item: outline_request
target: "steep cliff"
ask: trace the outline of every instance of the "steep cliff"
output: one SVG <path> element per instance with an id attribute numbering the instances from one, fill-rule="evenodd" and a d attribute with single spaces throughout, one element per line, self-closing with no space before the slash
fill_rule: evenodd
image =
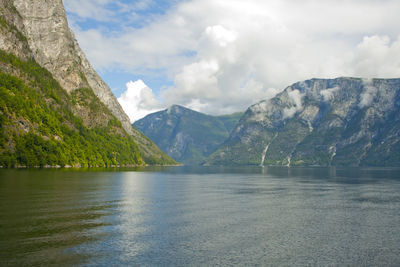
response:
<path id="1" fill-rule="evenodd" d="M 286 89 L 271 100 L 261 102 L 250 107 L 242 118 L 226 143 L 208 159 L 207 164 L 278 165 L 359 166 L 400 166 L 400 79 L 374 79 L 339 78 L 335 79 L 314 79 L 296 83 Z"/>
<path id="2" fill-rule="evenodd" d="M 169 155 L 176 160 L 187 165 L 199 165 L 228 138 L 230 132 L 239 120 L 243 113 L 236 113 L 231 115 L 219 116 L 211 116 L 177 105 L 173 105 L 168 109 L 150 114 L 134 123 L 136 127 L 150 138 Z"/>
<path id="3" fill-rule="evenodd" d="M 14 6 L 22 18 L 23 26 L 20 30 L 26 37 L 34 58 L 37 63 L 48 70 L 64 89 L 70 92 L 78 88 L 90 87 L 98 98 L 107 106 L 115 117 L 120 120 L 124 128 L 130 135 L 133 131 L 128 117 L 123 111 L 116 98 L 108 87 L 93 69 L 80 48 L 71 30 L 69 29 L 63 5 L 61 0 L 45 1 L 47 0 L 14 0 Z"/>
<path id="4" fill-rule="evenodd" d="M 14 157 L 19 150 L 26 151 L 21 144 L 29 134 L 36 143 L 63 142 L 67 146 L 74 143 L 71 139 L 85 137 L 89 138 L 81 142 L 82 152 L 71 152 L 72 148 L 61 151 L 66 158 L 62 161 L 69 164 L 92 165 L 150 164 L 174 164 L 173 160 L 166 155 L 149 139 L 132 127 L 127 116 L 108 87 L 89 64 L 68 26 L 63 5 L 61 0 L 50 1 L 42 0 L 0 0 L 0 47 L 1 57 L 0 64 L 2 93 L 4 97 L 1 102 L 2 143 L 0 150 L 2 156 L 18 164 L 27 164 Z M 81 155 L 84 151 L 85 141 L 87 146 L 92 148 L 88 153 L 95 156 L 88 157 Z M 79 137 L 61 126 L 66 124 L 69 129 L 80 134 Z M 131 156 L 126 150 L 129 146 L 133 149 Z M 57 120 L 60 127 L 53 126 Z M 48 114 L 50 121 L 39 117 L 47 117 Z M 13 106 L 17 98 L 20 103 Z M 22 135 L 24 140 L 17 141 Z M 94 149 L 94 144 L 100 146 Z M 37 107 L 31 110 L 32 105 Z"/>

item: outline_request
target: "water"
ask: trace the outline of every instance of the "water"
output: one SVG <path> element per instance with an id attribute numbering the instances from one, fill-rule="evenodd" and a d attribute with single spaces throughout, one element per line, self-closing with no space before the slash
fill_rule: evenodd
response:
<path id="1" fill-rule="evenodd" d="M 108 266 L 113 265 L 144 266 L 243 265 L 258 266 L 400 266 L 400 169 L 275 168 L 178 168 L 113 171 L 109 170 L 87 171 L 55 170 L 0 170 L 0 266 L 30 266 L 41 265 Z"/>

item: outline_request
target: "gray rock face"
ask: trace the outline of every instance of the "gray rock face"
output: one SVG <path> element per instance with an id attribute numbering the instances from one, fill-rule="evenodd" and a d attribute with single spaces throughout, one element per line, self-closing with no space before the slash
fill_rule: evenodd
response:
<path id="1" fill-rule="evenodd" d="M 84 55 L 68 25 L 63 4 L 61 0 L 14 0 L 13 3 L 20 16 L 17 26 L 18 30 L 26 36 L 33 57 L 40 65 L 50 71 L 63 88 L 69 92 L 78 88 L 86 87 L 90 87 L 96 95 L 110 110 L 115 117 L 120 120 L 125 130 L 130 134 L 134 134 L 133 130 L 128 117 L 124 112 L 109 88 L 94 70 Z M 3 49 L 9 52 L 10 49 Z"/>
<path id="2" fill-rule="evenodd" d="M 22 59 L 26 60 L 33 57 L 32 53 L 27 43 L 26 37 L 22 34 L 25 30 L 22 17 L 20 15 L 16 10 L 11 0 L 0 0 L 1 15 L 2 15 L 0 23 L 0 49 L 8 52 L 13 54 Z"/>
<path id="3" fill-rule="evenodd" d="M 311 165 L 328 166 L 332 165 L 355 166 L 400 166 L 400 79 L 374 79 L 338 78 L 336 79 L 313 79 L 297 83 L 290 86 L 271 100 L 261 102 L 250 107 L 242 118 L 226 143 L 209 158 L 208 164 L 297 165 Z"/>

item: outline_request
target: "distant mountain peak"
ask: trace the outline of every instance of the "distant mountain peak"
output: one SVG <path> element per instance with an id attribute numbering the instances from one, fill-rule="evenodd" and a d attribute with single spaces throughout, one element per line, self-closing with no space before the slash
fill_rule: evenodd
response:
<path id="1" fill-rule="evenodd" d="M 177 104 L 172 104 L 167 110 L 167 112 L 172 113 L 177 113 L 188 112 L 197 113 L 205 115 L 208 115 L 191 109 Z"/>
<path id="2" fill-rule="evenodd" d="M 200 164 L 228 138 L 230 132 L 239 120 L 243 113 L 235 113 L 233 116 L 227 115 L 221 117 L 208 115 L 201 113 L 179 105 L 171 105 L 168 109 L 150 114 L 144 118 L 135 122 L 134 126 L 148 136 L 169 155 L 178 161 L 188 165 L 196 165 Z"/>
<path id="3" fill-rule="evenodd" d="M 182 111 L 188 111 L 189 109 L 180 105 L 173 104 L 173 106 L 172 104 L 169 108 L 168 107 L 166 111 L 169 113 L 178 113 Z"/>

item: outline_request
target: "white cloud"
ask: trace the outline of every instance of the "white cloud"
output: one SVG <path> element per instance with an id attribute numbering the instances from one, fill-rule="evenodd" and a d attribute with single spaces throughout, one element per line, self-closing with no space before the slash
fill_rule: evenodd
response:
<path id="1" fill-rule="evenodd" d="M 227 29 L 220 25 L 213 25 L 215 26 L 210 26 L 206 28 L 205 33 L 214 41 L 221 47 L 225 47 L 230 43 L 234 42 L 236 40 L 237 36 L 235 32 L 227 30 Z"/>
<path id="2" fill-rule="evenodd" d="M 307 0 L 303 1 L 287 0 L 229 0 L 189 0 L 178 3 L 161 15 L 155 17 L 141 28 L 123 27 L 121 32 L 109 33 L 100 29 L 82 30 L 75 26 L 77 38 L 93 64 L 98 69 L 109 69 L 118 68 L 132 73 L 148 75 L 161 72 L 167 75 L 174 85 L 162 91 L 158 97 L 163 105 L 180 104 L 193 107 L 200 111 L 215 114 L 226 113 L 244 109 L 260 100 L 269 98 L 292 83 L 314 77 L 323 78 L 331 78 L 343 76 L 378 77 L 400 77 L 400 15 L 400 4 L 398 0 L 377 1 L 373 0 Z M 329 91 L 325 97 L 330 98 Z"/>
<path id="3" fill-rule="evenodd" d="M 360 101 L 359 106 L 361 108 L 365 107 L 370 106 L 377 93 L 377 89 L 373 84 L 373 80 L 371 79 L 363 79 L 364 90 L 363 91 L 360 97 Z"/>
<path id="4" fill-rule="evenodd" d="M 283 118 L 285 119 L 293 117 L 296 113 L 302 110 L 303 110 L 302 102 L 302 98 L 305 96 L 299 90 L 295 89 L 296 90 L 290 90 L 288 93 L 289 100 L 293 103 L 290 104 L 294 105 L 289 108 L 285 108 L 283 111 Z"/>
<path id="5" fill-rule="evenodd" d="M 167 73 L 176 74 L 179 69 L 191 60 L 184 54 L 197 44 L 190 37 L 190 30 L 181 31 L 181 21 L 177 18 L 171 18 L 166 24 L 160 22 L 157 24 L 152 24 L 145 28 L 124 28 L 124 33 L 105 33 L 102 28 L 85 30 L 80 29 L 77 25 L 73 25 L 73 29 L 79 42 L 89 59 L 97 70 L 101 70 L 120 69 L 137 74 L 147 74 L 149 70 L 157 72 L 161 70 Z"/>
<path id="6" fill-rule="evenodd" d="M 340 90 L 340 87 L 332 87 L 334 88 L 330 88 L 323 90 L 321 90 L 320 93 L 322 97 L 325 102 L 328 102 L 334 98 L 334 93 L 339 90 Z"/>
<path id="7" fill-rule="evenodd" d="M 361 43 L 357 45 L 357 50 L 353 62 L 355 75 L 366 77 L 400 77 L 400 35 L 396 40 L 392 42 L 390 37 L 386 36 L 373 35 L 364 37 Z"/>
<path id="8" fill-rule="evenodd" d="M 132 123 L 139 119 L 143 118 L 145 116 L 150 113 L 160 110 L 162 107 L 155 97 L 151 89 L 141 80 L 134 81 L 136 82 L 131 81 L 126 84 L 127 89 L 118 99 L 120 104 L 129 117 Z"/>
<path id="9" fill-rule="evenodd" d="M 66 9 L 74 12 L 78 16 L 82 19 L 88 19 L 86 18 L 94 19 L 100 21 L 106 21 L 111 20 L 115 13 L 107 9 L 106 6 L 114 1 L 110 0 L 87 0 L 83 1 L 79 0 L 63 0 Z"/>

